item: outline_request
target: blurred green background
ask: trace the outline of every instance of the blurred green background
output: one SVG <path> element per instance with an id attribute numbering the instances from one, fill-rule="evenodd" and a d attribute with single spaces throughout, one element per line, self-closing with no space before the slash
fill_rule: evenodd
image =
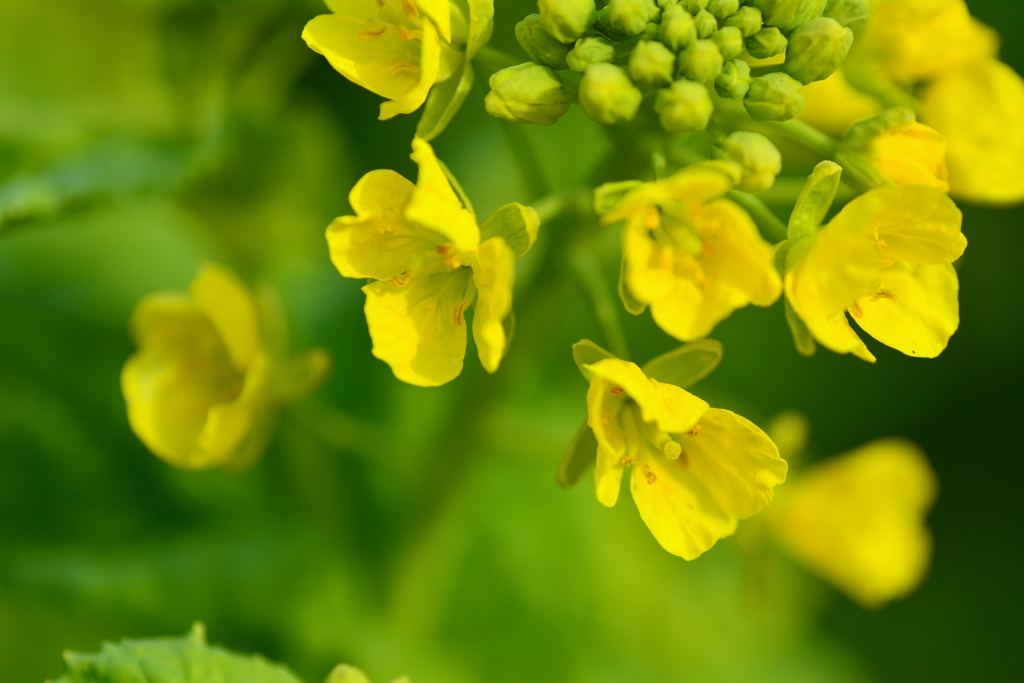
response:
<path id="1" fill-rule="evenodd" d="M 794 352 L 780 307 L 741 310 L 717 328 L 726 359 L 694 393 L 764 424 L 781 409 L 799 409 L 813 421 L 811 458 L 835 454 L 884 435 L 905 435 L 924 445 L 943 483 L 932 522 L 937 548 L 931 577 L 916 594 L 873 614 L 862 610 L 747 533 L 689 564 L 660 550 L 626 494 L 612 511 L 599 506 L 587 481 L 568 493 L 554 486 L 554 468 L 584 413 L 585 385 L 571 361 L 570 344 L 583 336 L 604 341 L 566 264 L 567 220 L 546 225 L 517 291 L 517 336 L 499 374 L 485 375 L 470 352 L 462 377 L 440 390 L 405 387 L 370 352 L 358 282 L 340 278 L 329 263 L 322 231 L 334 216 L 348 213 L 347 191 L 366 170 L 388 167 L 415 178 L 409 147 L 417 116 L 377 122 L 378 98 L 350 84 L 299 40 L 304 21 L 325 10 L 317 0 L 4 0 L 0 5 L 0 671 L 5 681 L 35 683 L 60 674 L 62 649 L 95 650 L 101 640 L 184 633 L 193 620 L 206 621 L 212 642 L 286 662 L 313 683 L 341 660 L 361 666 L 378 682 L 405 673 L 416 683 L 744 681 L 1006 681 L 1024 679 L 1020 481 L 1024 372 L 1024 210 L 964 207 L 969 248 L 960 268 L 962 324 L 946 352 L 934 362 L 908 358 L 869 340 L 877 366 L 821 351 L 809 360 Z M 185 288 L 203 258 L 228 264 L 249 280 L 276 283 L 288 309 L 295 347 L 324 346 L 335 356 L 336 370 L 316 397 L 288 408 L 265 460 L 243 475 L 178 472 L 150 455 L 129 430 L 118 384 L 119 369 L 132 350 L 125 325 L 135 300 L 155 290 Z M 463 183 L 480 213 L 585 180 L 608 146 L 602 130 L 575 110 L 551 129 L 513 129 L 483 113 L 483 78 L 436 148 Z M 1006 37 L 1002 59 L 1024 72 L 1024 10 L 1011 0 L 970 0 L 971 11 Z M 643 360 L 675 346 L 646 316 L 625 318 L 634 357 Z M 527 0 L 497 0 L 494 46 L 516 54 L 513 25 L 535 6 Z M 511 150 L 525 139 L 539 151 L 541 176 L 523 174 Z M 614 235 L 593 228 L 611 287 L 617 269 Z M 796 160 L 788 170 L 803 173 L 812 160 Z"/>

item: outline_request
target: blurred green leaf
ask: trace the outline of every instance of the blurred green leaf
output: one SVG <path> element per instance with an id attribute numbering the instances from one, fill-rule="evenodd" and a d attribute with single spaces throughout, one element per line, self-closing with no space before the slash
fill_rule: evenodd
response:
<path id="1" fill-rule="evenodd" d="M 594 433 L 585 419 L 578 429 L 558 468 L 556 478 L 558 485 L 564 488 L 570 488 L 576 485 L 581 478 L 595 463 L 598 446 Z"/>
<path id="2" fill-rule="evenodd" d="M 684 345 L 655 358 L 645 364 L 642 369 L 647 376 L 660 382 L 674 385 L 685 389 L 695 384 L 708 375 L 719 365 L 723 354 L 723 345 L 714 339 L 704 339 Z"/>
<path id="3" fill-rule="evenodd" d="M 432 140 L 441 134 L 461 107 L 472 87 L 474 80 L 474 71 L 469 61 L 465 61 L 459 70 L 448 79 L 432 88 L 425 105 L 424 110 L 416 131 L 418 136 L 428 141 Z"/>

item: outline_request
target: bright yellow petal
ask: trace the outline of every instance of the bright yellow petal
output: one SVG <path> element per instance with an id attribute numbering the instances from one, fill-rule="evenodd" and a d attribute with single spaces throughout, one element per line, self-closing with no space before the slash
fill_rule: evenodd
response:
<path id="1" fill-rule="evenodd" d="M 750 216 L 739 206 L 727 199 L 720 199 L 704 205 L 696 214 L 695 229 L 703 241 L 703 253 L 699 260 L 713 287 L 727 287 L 741 294 L 745 305 L 749 302 L 762 307 L 772 305 L 781 294 L 781 280 L 774 266 L 772 246 L 764 240 Z"/>
<path id="2" fill-rule="evenodd" d="M 406 82 L 410 85 L 403 95 L 381 103 L 379 120 L 387 120 L 397 115 L 412 113 L 424 103 L 430 90 L 437 81 L 441 66 L 441 56 L 442 46 L 436 29 L 430 21 L 423 22 L 419 57 L 416 67 L 406 70 L 410 63 L 399 63 L 391 67 L 392 79 L 407 74 Z"/>
<path id="3" fill-rule="evenodd" d="M 502 238 L 494 237 L 482 242 L 476 253 L 476 259 L 473 265 L 473 278 L 478 293 L 473 315 L 473 334 L 481 363 L 487 372 L 495 373 L 506 351 L 507 340 L 503 322 L 511 312 L 515 269 L 514 265 L 515 257 L 512 251 Z"/>
<path id="4" fill-rule="evenodd" d="M 844 312 L 840 312 L 830 317 L 800 317 L 815 340 L 833 352 L 843 354 L 851 353 L 857 357 L 868 362 L 874 363 L 876 359 L 850 325 Z M 788 293 L 790 280 L 788 274 L 786 280 Z"/>
<path id="5" fill-rule="evenodd" d="M 722 196 L 734 187 L 742 173 L 742 169 L 732 162 L 721 160 L 709 160 L 689 166 L 663 180 L 657 181 L 656 185 L 666 197 L 693 206 L 699 205 Z"/>
<path id="6" fill-rule="evenodd" d="M 437 28 L 441 38 L 447 42 L 451 42 L 452 38 L 451 31 L 451 7 L 450 0 L 415 0 L 415 5 L 421 13 L 432 21 Z"/>
<path id="7" fill-rule="evenodd" d="M 619 387 L 625 394 L 640 406 L 643 422 L 655 424 L 662 430 L 670 434 L 677 434 L 689 431 L 708 409 L 708 404 L 701 399 L 678 387 L 647 378 L 639 367 L 633 363 L 613 358 L 609 358 L 584 367 L 598 377 L 603 378 L 614 387 Z"/>
<path id="8" fill-rule="evenodd" d="M 927 87 L 923 95 L 923 120 L 947 137 L 948 161 L 951 190 L 955 196 L 971 201 L 996 204 L 1020 202 L 1024 197 L 1024 112 L 1024 80 L 1008 66 L 994 60 L 989 60 L 965 69 L 945 73 Z"/>
<path id="9" fill-rule="evenodd" d="M 945 193 L 932 187 L 914 186 L 882 186 L 874 189 L 850 203 L 872 200 L 878 203 L 878 210 L 870 225 L 878 240 L 878 248 L 880 253 L 897 261 L 920 263 L 950 263 L 961 256 L 968 243 L 961 231 L 962 213 Z"/>
<path id="10" fill-rule="evenodd" d="M 910 356 L 932 358 L 940 355 L 959 326 L 958 281 L 956 272 L 950 264 L 923 264 L 897 263 L 883 271 L 880 289 L 861 298 L 851 310 L 854 319 L 864 331 L 883 343 Z"/>
<path id="11" fill-rule="evenodd" d="M 802 90 L 806 103 L 798 118 L 836 137 L 842 137 L 852 124 L 859 120 L 878 113 L 882 108 L 878 100 L 853 88 L 842 74 L 842 70 L 837 70 L 833 75 L 824 80 L 805 85 Z"/>
<path id="12" fill-rule="evenodd" d="M 944 137 L 932 128 L 916 122 L 906 128 L 892 133 L 880 135 L 871 141 L 868 148 L 868 156 L 872 163 L 892 182 L 901 185 L 923 185 L 935 188 L 943 192 L 949 192 L 948 174 L 946 163 L 946 142 Z"/>
<path id="13" fill-rule="evenodd" d="M 413 139 L 413 160 L 419 165 L 419 174 L 415 190 L 406 208 L 405 215 L 407 219 L 441 234 L 460 252 L 474 251 L 479 245 L 480 231 L 472 215 L 462 205 L 439 164 L 432 147 L 419 137 Z"/>
<path id="14" fill-rule="evenodd" d="M 588 414 L 587 423 L 593 432 L 598 444 L 597 459 L 595 474 L 595 494 L 600 503 L 610 508 L 616 504 L 621 486 L 621 478 L 624 467 L 623 458 L 626 453 L 626 441 L 620 421 L 620 414 L 626 398 L 620 393 L 612 393 L 613 384 L 607 380 L 595 375 L 591 380 L 587 395 Z"/>
<path id="15" fill-rule="evenodd" d="M 866 607 L 877 607 L 911 592 L 921 583 L 927 570 L 931 554 L 931 536 L 924 523 L 938 490 L 936 478 L 925 456 L 915 444 L 899 439 L 883 439 L 866 445 L 852 452 L 826 460 L 783 488 L 768 513 L 771 528 L 795 557 L 805 563 L 808 568 Z"/>
<path id="16" fill-rule="evenodd" d="M 326 234 L 332 262 L 343 276 L 353 278 L 371 278 L 381 280 L 398 279 L 447 270 L 443 255 L 438 252 L 438 247 L 446 238 L 405 219 L 405 209 L 413 194 L 415 186 L 408 180 L 391 170 L 375 170 L 363 176 L 350 193 L 349 201 L 357 215 L 337 218 L 328 228 Z"/>
<path id="17" fill-rule="evenodd" d="M 256 303 L 251 292 L 230 270 L 216 264 L 206 263 L 201 268 L 197 276 L 189 285 L 189 292 L 200 311 L 208 317 L 221 337 L 236 368 L 244 371 L 262 347 L 262 336 Z"/>
<path id="18" fill-rule="evenodd" d="M 389 281 L 376 282 L 361 288 L 367 297 L 364 310 L 373 344 L 373 355 L 388 364 L 398 379 L 417 386 L 439 386 L 452 380 L 461 372 L 467 339 L 464 311 L 471 302 L 472 289 L 469 269 L 462 268 L 448 273 L 437 273 L 411 279 L 401 286 Z"/>
<path id="19" fill-rule="evenodd" d="M 189 469 L 199 469 L 222 466 L 234 471 L 242 470 L 260 457 L 270 433 L 268 426 L 270 403 L 270 370 L 269 359 L 261 353 L 254 360 L 246 374 L 242 390 L 239 396 L 233 400 L 211 406 L 206 421 L 197 439 L 189 460 Z"/>

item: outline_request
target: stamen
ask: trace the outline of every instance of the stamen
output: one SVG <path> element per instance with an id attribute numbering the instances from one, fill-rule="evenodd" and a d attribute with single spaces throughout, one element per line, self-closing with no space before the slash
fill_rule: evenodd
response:
<path id="1" fill-rule="evenodd" d="M 859 304 L 859 302 L 855 302 L 849 309 L 852 315 L 857 318 L 863 317 L 863 312 Z"/>
<path id="2" fill-rule="evenodd" d="M 385 26 L 377 30 L 367 29 L 357 33 L 357 38 L 363 42 L 370 42 L 377 39 L 387 31 L 388 25 Z"/>
<path id="3" fill-rule="evenodd" d="M 463 319 L 463 312 L 467 305 L 464 302 L 459 304 L 456 308 L 454 314 L 454 321 L 457 326 L 461 326 Z"/>
<path id="4" fill-rule="evenodd" d="M 621 459 L 621 463 L 625 466 L 629 466 L 638 461 L 638 458 L 633 456 L 626 456 Z"/>
<path id="5" fill-rule="evenodd" d="M 897 295 L 889 290 L 883 288 L 878 290 L 871 295 L 871 301 L 876 302 L 882 299 L 890 299 L 898 302 L 898 298 Z"/>
<path id="6" fill-rule="evenodd" d="M 445 267 L 451 270 L 455 269 L 457 266 L 454 257 L 451 252 L 452 245 L 444 243 L 437 245 L 437 252 L 443 256 Z"/>
<path id="7" fill-rule="evenodd" d="M 881 265 L 885 268 L 891 267 L 895 262 L 893 258 L 888 256 L 883 256 L 881 259 Z"/>
<path id="8" fill-rule="evenodd" d="M 393 276 L 391 280 L 393 284 L 397 287 L 404 287 L 408 283 L 411 278 L 411 274 L 407 271 L 406 271 L 399 275 Z"/>
<path id="9" fill-rule="evenodd" d="M 410 30 L 403 27 L 399 27 L 399 35 L 401 39 L 406 40 L 422 39 L 422 30 Z"/>
<path id="10" fill-rule="evenodd" d="M 403 9 L 407 20 L 415 22 L 419 19 L 418 9 L 413 1 L 414 0 L 403 0 Z"/>
<path id="11" fill-rule="evenodd" d="M 657 481 L 657 477 L 654 473 L 649 470 L 645 470 L 645 475 L 648 485 L 653 485 Z"/>
<path id="12" fill-rule="evenodd" d="M 415 74 L 420 72 L 420 67 L 409 63 L 400 62 L 394 65 L 392 69 L 392 74 L 405 73 L 410 73 Z"/>
<path id="13" fill-rule="evenodd" d="M 621 396 L 625 393 L 623 387 L 617 385 L 610 388 L 610 393 L 615 396 Z"/>
<path id="14" fill-rule="evenodd" d="M 692 437 L 696 437 L 701 433 L 702 429 L 701 425 L 695 423 L 692 428 L 688 431 L 684 433 L 685 436 Z"/>

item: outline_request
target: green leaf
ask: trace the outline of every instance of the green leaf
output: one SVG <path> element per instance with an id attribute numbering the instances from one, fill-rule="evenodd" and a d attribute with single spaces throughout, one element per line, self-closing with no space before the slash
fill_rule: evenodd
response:
<path id="1" fill-rule="evenodd" d="M 805 356 L 812 356 L 816 350 L 816 345 L 814 340 L 806 325 L 794 311 L 788 299 L 785 299 L 785 316 L 793 337 L 795 346 L 798 352 Z"/>
<path id="2" fill-rule="evenodd" d="M 595 465 L 598 445 L 593 432 L 585 419 L 579 428 L 558 467 L 556 478 L 557 485 L 567 489 L 575 486 L 590 467 Z"/>
<path id="3" fill-rule="evenodd" d="M 640 315 L 646 310 L 647 304 L 641 302 L 634 298 L 625 282 L 625 259 L 623 259 L 620 266 L 620 274 L 617 288 L 620 299 L 626 311 L 633 315 Z"/>
<path id="4" fill-rule="evenodd" d="M 589 340 L 584 339 L 578 342 L 573 345 L 573 357 L 576 364 L 581 373 L 588 382 L 592 379 L 593 374 L 584 368 L 585 365 L 591 365 L 607 358 L 617 358 L 614 354 L 606 350 Z"/>
<path id="5" fill-rule="evenodd" d="M 838 188 L 843 168 L 834 162 L 825 160 L 819 163 L 808 178 L 791 215 L 788 226 L 788 240 L 794 241 L 814 234 L 820 225 L 831 206 Z"/>
<path id="6" fill-rule="evenodd" d="M 712 339 L 705 339 L 687 344 L 653 359 L 644 365 L 642 369 L 647 376 L 660 382 L 674 385 L 685 389 L 693 385 L 711 373 L 720 363 L 723 353 L 722 343 Z"/>
<path id="7" fill-rule="evenodd" d="M 503 238 L 518 259 L 527 253 L 536 240 L 540 225 L 540 219 L 536 211 L 531 207 L 522 205 L 518 203 L 511 203 L 503 206 L 493 212 L 480 226 L 481 242 L 491 237 L 497 236 Z"/>
<path id="8" fill-rule="evenodd" d="M 426 102 L 423 113 L 417 127 L 417 135 L 427 141 L 432 140 L 442 133 L 463 104 L 472 87 L 474 79 L 474 72 L 471 65 L 467 59 L 460 68 L 448 79 L 434 86 L 431 90 Z"/>
<path id="9" fill-rule="evenodd" d="M 258 656 L 242 656 L 207 644 L 204 625 L 196 623 L 188 635 L 181 638 L 166 638 L 146 640 L 125 640 L 117 644 L 104 644 L 101 652 L 93 654 L 65 653 L 65 674 L 52 683 L 211 683 L 215 681 L 226 683 L 301 683 L 299 679 L 283 666 L 269 662 Z"/>

